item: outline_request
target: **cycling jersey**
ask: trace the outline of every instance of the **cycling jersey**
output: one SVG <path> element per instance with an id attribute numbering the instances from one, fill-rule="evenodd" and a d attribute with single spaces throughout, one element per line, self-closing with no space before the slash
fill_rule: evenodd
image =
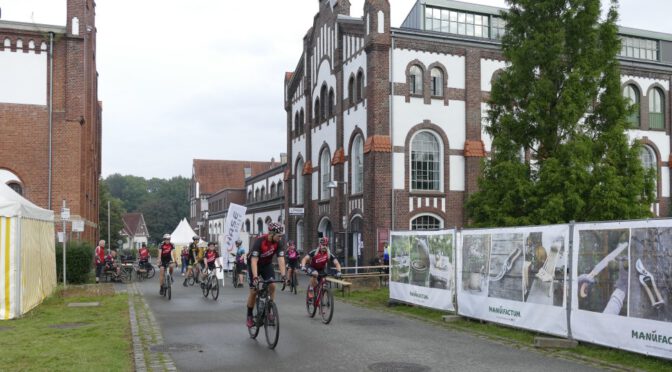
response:
<path id="1" fill-rule="evenodd" d="M 105 259 L 105 250 L 104 248 L 100 246 L 96 246 L 95 250 L 96 264 L 103 264 Z"/>
<path id="2" fill-rule="evenodd" d="M 199 249 L 196 243 L 190 243 L 189 248 L 189 264 L 191 265 L 195 262 L 196 258 L 198 255 L 198 251 Z"/>
<path id="3" fill-rule="evenodd" d="M 213 250 L 207 250 L 204 257 L 208 265 L 209 266 L 214 265 L 215 261 L 219 256 L 219 254 L 217 251 Z"/>
<path id="4" fill-rule="evenodd" d="M 331 253 L 329 249 L 326 250 L 326 252 L 323 252 L 318 248 L 310 252 L 308 255 L 311 259 L 309 264 L 313 269 L 321 271 L 325 269 L 328 263 L 330 262 L 337 258 Z"/>
<path id="5" fill-rule="evenodd" d="M 286 256 L 289 262 L 294 262 L 298 260 L 299 259 L 299 255 L 297 250 L 295 249 L 288 249 L 286 253 Z"/>
<path id="6" fill-rule="evenodd" d="M 203 257 L 206 249 L 199 247 L 197 249 L 197 261 L 201 262 L 203 261 Z"/>
<path id="7" fill-rule="evenodd" d="M 245 264 L 245 249 L 241 247 L 237 251 L 235 259 L 236 264 Z"/>
<path id="8" fill-rule="evenodd" d="M 159 247 L 160 251 L 160 254 L 162 259 L 170 258 L 171 257 L 171 253 L 175 248 L 175 246 L 171 243 L 164 243 Z"/>
<path id="9" fill-rule="evenodd" d="M 143 261 L 145 261 L 149 259 L 149 251 L 148 249 L 143 247 L 139 251 L 140 260 Z"/>
<path id="10" fill-rule="evenodd" d="M 272 264 L 272 260 L 274 255 L 281 257 L 285 257 L 284 246 L 282 241 L 278 242 L 268 241 L 268 235 L 263 235 L 256 240 L 252 248 L 250 253 L 250 257 L 258 257 L 257 265 L 259 266 L 268 265 Z"/>

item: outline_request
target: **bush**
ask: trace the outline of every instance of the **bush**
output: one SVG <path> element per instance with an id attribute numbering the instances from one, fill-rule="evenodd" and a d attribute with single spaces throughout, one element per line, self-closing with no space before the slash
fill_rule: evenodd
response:
<path id="1" fill-rule="evenodd" d="M 66 250 L 67 280 L 68 283 L 77 284 L 86 283 L 93 268 L 94 246 L 88 242 L 68 241 Z M 63 266 L 63 252 L 62 243 L 57 243 L 56 248 L 56 254 L 57 276 L 59 283 L 63 280 L 62 270 Z"/>
<path id="2" fill-rule="evenodd" d="M 155 258 L 158 257 L 158 252 L 159 250 L 157 246 L 156 246 L 153 245 L 148 247 L 150 254 L 150 256 Z"/>

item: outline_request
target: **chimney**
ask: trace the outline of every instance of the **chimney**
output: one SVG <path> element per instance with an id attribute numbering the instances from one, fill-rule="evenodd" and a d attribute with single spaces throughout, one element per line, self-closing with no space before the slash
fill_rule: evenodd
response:
<path id="1" fill-rule="evenodd" d="M 273 156 L 271 159 L 271 168 L 275 167 L 275 159 Z"/>
<path id="2" fill-rule="evenodd" d="M 280 156 L 280 163 L 282 164 L 286 164 L 287 162 L 287 153 L 281 153 Z"/>

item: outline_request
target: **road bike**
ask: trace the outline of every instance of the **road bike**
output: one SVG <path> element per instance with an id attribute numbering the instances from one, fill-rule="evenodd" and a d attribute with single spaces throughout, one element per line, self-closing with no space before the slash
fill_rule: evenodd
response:
<path id="1" fill-rule="evenodd" d="M 216 275 L 216 271 L 218 268 L 221 272 L 223 268 L 220 265 L 213 270 L 209 270 L 206 278 L 201 284 L 204 297 L 207 298 L 209 293 L 213 300 L 217 300 L 219 293 L 219 280 Z"/>
<path id="2" fill-rule="evenodd" d="M 193 286 L 196 283 L 200 281 L 196 279 L 200 276 L 200 264 L 201 263 L 197 262 L 192 265 L 192 266 L 191 270 L 187 276 L 186 281 L 189 286 Z"/>
<path id="3" fill-rule="evenodd" d="M 236 263 L 234 267 L 233 274 L 232 282 L 234 288 L 243 287 L 244 283 L 239 281 L 239 274 L 242 274 L 245 279 L 246 275 L 246 270 L 241 270 L 239 271 L 238 265 L 240 264 Z"/>
<path id="4" fill-rule="evenodd" d="M 279 316 L 277 306 L 270 296 L 269 284 L 274 283 L 279 283 L 284 281 L 278 280 L 267 280 L 257 284 L 257 290 L 256 303 L 253 312 L 254 325 L 248 329 L 251 338 L 256 339 L 261 327 L 264 327 L 267 344 L 270 349 L 275 349 L 279 338 L 280 327 Z"/>
<path id="5" fill-rule="evenodd" d="M 296 269 L 292 269 L 292 275 L 287 279 L 289 279 L 288 283 L 283 284 L 282 290 L 283 292 L 288 284 L 289 286 L 289 292 L 292 293 L 292 291 L 295 295 L 297 294 L 298 278 L 296 270 L 298 269 L 294 268 Z M 289 269 L 289 265 L 287 269 L 288 271 Z"/>
<path id="6" fill-rule="evenodd" d="M 326 278 L 334 274 L 324 273 L 319 273 L 317 278 L 318 282 L 317 286 L 312 289 L 312 299 L 310 295 L 311 291 L 310 287 L 306 292 L 306 307 L 308 314 L 311 318 L 315 316 L 317 309 L 319 308 L 323 324 L 329 324 L 332 319 L 334 310 L 334 303 L 333 294 L 330 289 L 330 285 Z"/>

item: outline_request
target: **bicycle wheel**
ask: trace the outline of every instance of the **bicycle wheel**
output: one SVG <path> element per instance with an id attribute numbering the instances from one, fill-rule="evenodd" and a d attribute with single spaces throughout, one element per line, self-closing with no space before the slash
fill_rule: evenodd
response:
<path id="1" fill-rule="evenodd" d="M 316 312 L 316 308 L 314 305 L 314 296 L 312 300 L 311 298 L 310 300 L 309 295 L 311 291 L 312 290 L 308 289 L 306 291 L 306 307 L 309 317 L 314 317 Z"/>
<path id="2" fill-rule="evenodd" d="M 257 336 L 259 332 L 258 314 L 257 310 L 259 306 L 258 303 L 257 303 L 253 311 L 255 311 L 253 313 L 254 325 L 248 329 L 249 334 L 252 339 L 256 339 Z"/>
<path id="3" fill-rule="evenodd" d="M 146 276 L 145 274 L 146 279 L 150 279 L 154 277 L 156 271 L 154 267 L 152 265 L 148 265 L 150 266 L 146 268 Z"/>
<path id="4" fill-rule="evenodd" d="M 334 308 L 333 299 L 333 293 L 327 288 L 322 288 L 322 294 L 319 305 L 320 309 L 320 313 L 324 324 L 328 324 L 332 320 Z"/>
<path id="5" fill-rule="evenodd" d="M 172 284 L 171 286 L 172 279 L 170 274 L 168 273 L 166 273 L 166 288 L 165 292 L 168 299 L 169 301 L 172 297 Z"/>
<path id="6" fill-rule="evenodd" d="M 292 285 L 290 292 L 293 291 L 296 296 L 297 294 L 298 278 L 296 272 L 296 270 L 294 270 L 292 274 L 291 283 L 291 287 Z"/>
<path id="7" fill-rule="evenodd" d="M 209 278 L 206 278 L 201 284 L 204 297 L 207 298 L 209 293 Z"/>
<path id="8" fill-rule="evenodd" d="M 269 349 L 273 349 L 276 347 L 279 337 L 280 327 L 279 316 L 276 304 L 270 300 L 266 307 L 266 315 L 264 323 L 265 334 Z"/>
<path id="9" fill-rule="evenodd" d="M 194 275 L 192 271 L 192 275 L 187 278 L 187 283 L 189 286 L 193 286 L 195 283 Z"/>
<path id="10" fill-rule="evenodd" d="M 210 294 L 213 300 L 217 300 L 219 293 L 219 280 L 215 277 L 214 276 L 212 281 L 215 282 L 212 284 L 212 288 L 210 290 Z"/>

